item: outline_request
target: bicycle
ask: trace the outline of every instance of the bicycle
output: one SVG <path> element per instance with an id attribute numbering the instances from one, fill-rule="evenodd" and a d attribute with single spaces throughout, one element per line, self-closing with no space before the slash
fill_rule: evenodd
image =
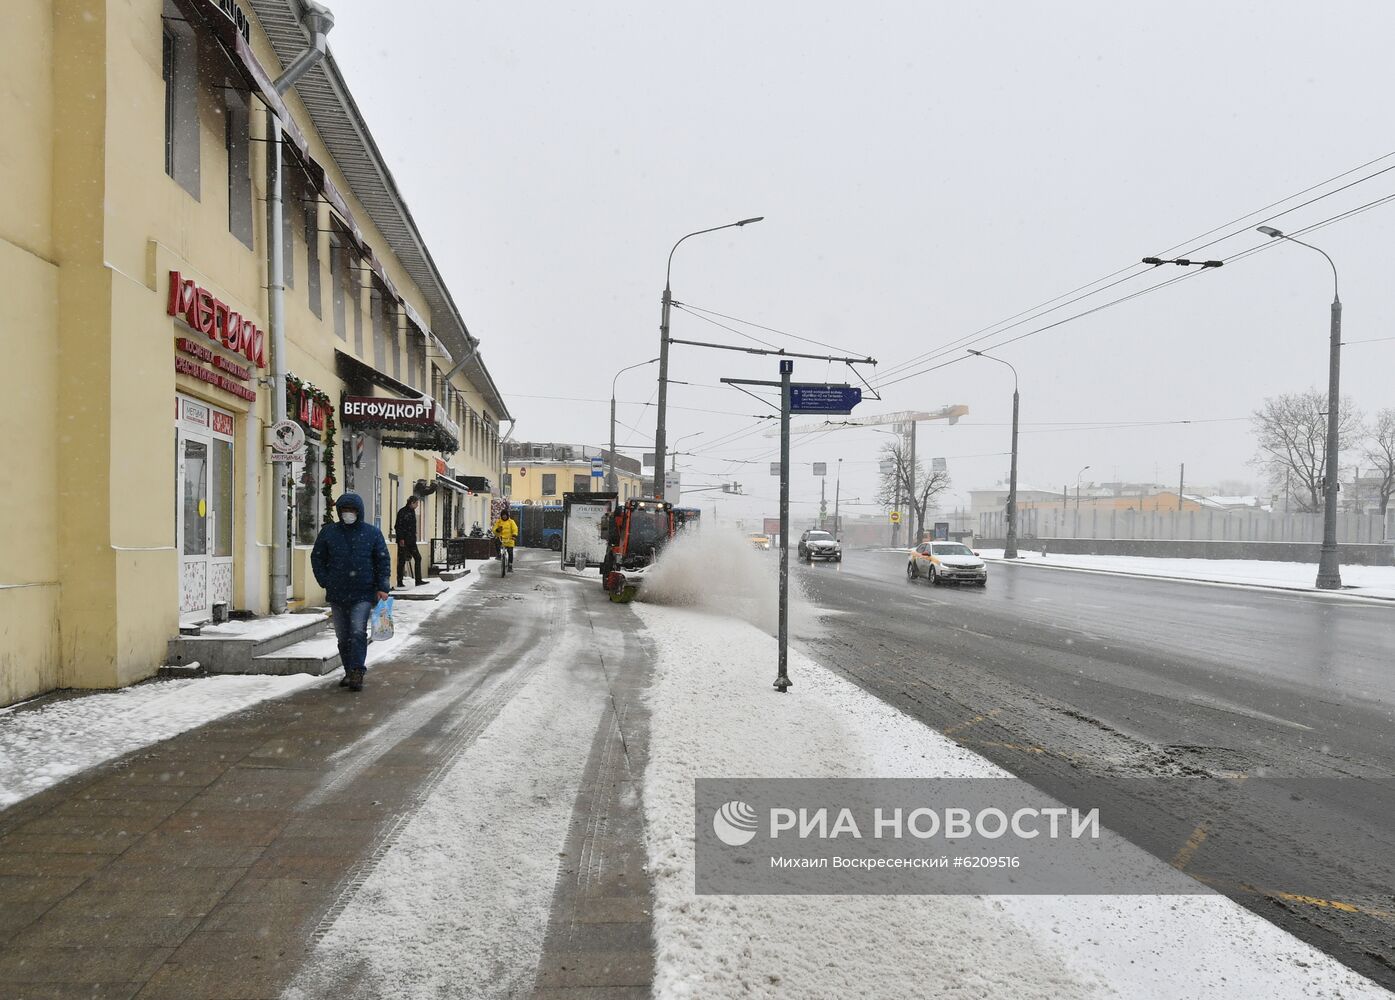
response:
<path id="1" fill-rule="evenodd" d="M 505 546 L 501 543 L 496 543 L 498 550 L 497 558 L 499 559 L 501 570 L 500 574 L 503 579 L 513 567 L 513 549 Z"/>

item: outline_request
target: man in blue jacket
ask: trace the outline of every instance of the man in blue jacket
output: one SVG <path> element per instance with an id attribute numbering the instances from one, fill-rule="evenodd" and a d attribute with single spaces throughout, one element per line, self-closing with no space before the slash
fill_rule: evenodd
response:
<path id="1" fill-rule="evenodd" d="M 345 675 L 339 684 L 361 692 L 366 670 L 367 622 L 375 602 L 387 598 L 391 563 L 384 536 L 376 526 L 365 522 L 363 501 L 356 493 L 346 492 L 335 503 L 338 520 L 321 528 L 311 553 L 311 563 L 315 579 L 326 591 Z"/>

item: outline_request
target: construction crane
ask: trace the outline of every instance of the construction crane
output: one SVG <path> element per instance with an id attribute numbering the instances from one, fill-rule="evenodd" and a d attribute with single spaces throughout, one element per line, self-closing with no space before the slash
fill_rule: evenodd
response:
<path id="1" fill-rule="evenodd" d="M 945 420 L 952 425 L 957 423 L 959 418 L 969 413 L 969 408 L 962 404 L 950 404 L 933 411 L 900 411 L 876 416 L 844 417 L 790 427 L 790 434 L 817 433 L 864 426 L 895 425 L 899 426 L 924 421 Z M 774 437 L 779 435 L 778 426 L 764 432 L 764 437 Z"/>
<path id="2" fill-rule="evenodd" d="M 876 416 L 844 417 L 790 427 L 790 434 L 825 433 L 849 428 L 891 425 L 904 437 L 909 453 L 909 479 L 907 500 L 912 506 L 909 511 L 908 531 L 914 531 L 914 504 L 916 456 L 916 424 L 922 421 L 946 420 L 951 425 L 956 424 L 961 416 L 969 414 L 969 408 L 963 404 L 949 404 L 932 411 L 899 411 Z M 892 534 L 893 548 L 899 531 L 899 525 L 893 525 Z M 778 435 L 778 427 L 765 432 L 766 437 Z M 898 475 L 898 493 L 900 484 Z"/>

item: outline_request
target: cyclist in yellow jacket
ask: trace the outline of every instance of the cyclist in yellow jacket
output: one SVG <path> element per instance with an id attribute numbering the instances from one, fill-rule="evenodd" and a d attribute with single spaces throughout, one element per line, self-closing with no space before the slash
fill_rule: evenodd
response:
<path id="1" fill-rule="evenodd" d="M 509 570 L 513 569 L 514 550 L 520 530 L 518 524 L 513 518 L 509 509 L 505 508 L 501 513 L 499 520 L 493 525 L 493 533 L 499 541 L 503 551 L 503 557 L 507 562 Z"/>

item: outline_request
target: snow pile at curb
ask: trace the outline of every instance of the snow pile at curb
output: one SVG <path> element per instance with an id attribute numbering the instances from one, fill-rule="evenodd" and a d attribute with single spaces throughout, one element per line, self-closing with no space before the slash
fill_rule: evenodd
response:
<path id="1" fill-rule="evenodd" d="M 1150 577 L 1285 589 L 1332 594 L 1327 591 L 1317 592 L 1314 586 L 1317 566 L 1313 563 L 1211 559 L 1065 554 L 1050 553 L 1044 558 L 1040 552 L 1022 549 L 1016 562 L 1054 568 L 1080 569 Z M 1342 595 L 1395 599 L 1395 566 L 1343 565 L 1341 571 L 1343 585 Z M 1003 549 L 983 549 L 980 554 L 987 560 L 1003 561 Z"/>
<path id="2" fill-rule="evenodd" d="M 775 642 L 744 624 L 679 609 L 635 605 L 654 643 L 658 661 L 650 696 L 652 733 L 644 796 L 649 857 L 655 880 L 656 996 L 688 998 L 999 997 L 1223 997 L 1390 996 L 1375 985 L 1221 896 L 698 896 L 694 890 L 694 778 L 702 777 L 991 777 L 1003 771 L 792 650 L 789 667 L 796 687 L 785 697 L 773 692 Z M 1138 851 L 1139 863 L 1160 863 Z"/>
<path id="3" fill-rule="evenodd" d="M 21 705 L 0 709 L 0 810 L 75 774 L 270 699 L 274 699 L 317 684 L 336 682 L 336 677 L 299 676 L 231 675 L 151 681 L 116 691 L 79 694 L 32 707 Z M 430 615 L 456 600 L 480 577 L 477 566 L 471 573 L 452 585 L 441 600 L 430 602 L 398 602 L 394 610 L 395 636 L 387 642 L 369 644 L 369 665 L 402 652 L 412 640 L 416 627 Z"/>

